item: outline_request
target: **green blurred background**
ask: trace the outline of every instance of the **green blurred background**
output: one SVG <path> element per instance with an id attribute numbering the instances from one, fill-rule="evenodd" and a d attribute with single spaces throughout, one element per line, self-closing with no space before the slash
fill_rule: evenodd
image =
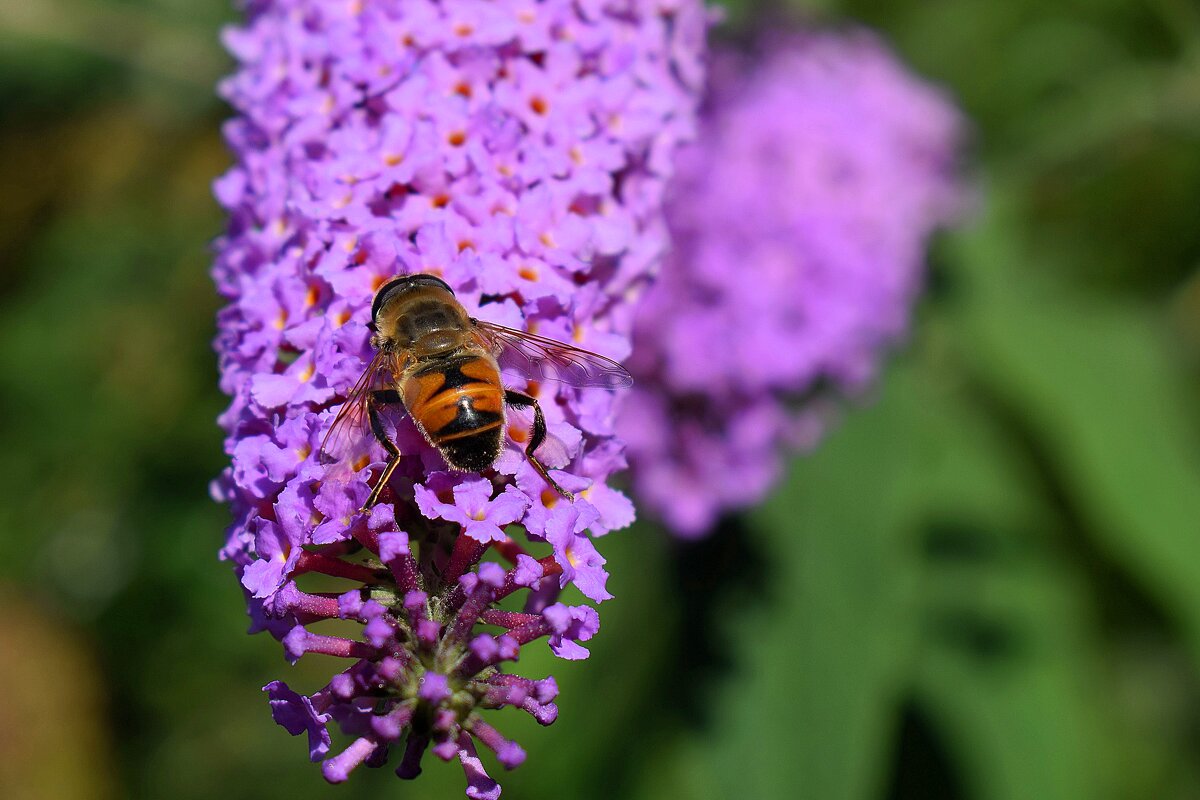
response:
<path id="1" fill-rule="evenodd" d="M 501 778 L 509 798 L 967 798 L 1200 798 L 1200 79 L 1200 7 L 1189 0 L 832 0 L 795 7 L 819 21 L 860 20 L 880 29 L 917 71 L 952 90 L 973 122 L 978 211 L 973 224 L 938 241 L 915 335 L 869 403 L 853 412 L 815 455 L 796 462 L 776 498 L 699 546 L 676 546 L 647 524 L 604 540 L 614 594 L 589 662 L 553 665 L 548 653 L 522 659 L 527 674 L 555 673 L 563 688 L 560 720 L 549 730 L 506 712 L 499 723 L 530 751 L 525 766 Z M 218 27 L 234 15 L 221 0 L 0 0 L 0 486 L 0 796 L 7 798 L 132 798 L 461 797 L 461 770 L 429 758 L 417 783 L 398 783 L 389 770 L 357 773 L 346 787 L 327 787 L 299 741 L 272 723 L 260 686 L 276 676 L 311 690 L 332 667 L 315 656 L 289 669 L 276 642 L 248 635 L 239 588 L 215 556 L 228 516 L 207 498 L 206 484 L 224 464 L 219 433 L 208 244 L 223 224 L 208 184 L 229 163 L 218 134 L 226 112 L 211 89 L 229 63 L 216 45 Z M 765 10 L 746 4 L 732 8 L 731 24 L 748 24 Z"/>

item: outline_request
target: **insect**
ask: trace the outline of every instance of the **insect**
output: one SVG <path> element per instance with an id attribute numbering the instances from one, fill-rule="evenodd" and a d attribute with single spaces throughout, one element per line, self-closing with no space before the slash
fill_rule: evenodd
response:
<path id="1" fill-rule="evenodd" d="M 389 460 L 363 508 L 374 506 L 402 457 L 399 449 L 386 435 L 381 410 L 401 406 L 427 441 L 440 452 L 454 470 L 479 472 L 493 465 L 501 452 L 507 406 L 532 408 L 535 416 L 525 455 L 549 486 L 569 500 L 575 499 L 554 480 L 534 453 L 547 437 L 543 411 L 534 396 L 504 388 L 501 382 L 501 365 L 531 380 L 554 380 L 578 387 L 620 388 L 631 385 L 633 379 L 621 365 L 605 357 L 551 339 L 471 318 L 446 282 L 430 274 L 411 274 L 393 279 L 379 289 L 372 304 L 371 342 L 376 353 L 347 397 L 323 441 L 321 451 L 326 463 L 348 460 L 373 438 L 388 452 Z"/>

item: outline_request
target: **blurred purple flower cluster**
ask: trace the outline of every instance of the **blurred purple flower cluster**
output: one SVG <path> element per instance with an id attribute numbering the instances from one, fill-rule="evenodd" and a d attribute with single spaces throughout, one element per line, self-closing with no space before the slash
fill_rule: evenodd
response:
<path id="1" fill-rule="evenodd" d="M 393 436 L 406 456 L 383 499 L 369 514 L 359 511 L 383 465 L 382 450 L 350 480 L 331 480 L 316 451 L 343 398 L 369 360 L 369 311 L 375 290 L 396 274 L 430 272 L 446 280 L 473 316 L 561 339 L 618 359 L 628 356 L 633 297 L 656 269 L 667 243 L 662 201 L 678 143 L 692 137 L 703 70 L 704 10 L 693 0 L 323 2 L 319 0 L 245 0 L 246 24 L 225 34 L 240 67 L 221 89 L 238 114 L 224 129 L 237 163 L 215 186 L 230 223 L 217 245 L 215 279 L 228 304 L 219 315 L 221 386 L 233 399 L 222 419 L 232 464 L 213 489 L 235 512 L 223 557 L 233 562 L 246 593 L 254 627 L 279 637 L 290 660 L 315 652 L 347 658 L 350 666 L 307 696 L 277 681 L 266 686 L 276 721 L 293 734 L 308 733 L 310 756 L 335 783 L 361 763 L 379 767 L 400 747 L 399 776 L 415 777 L 425 749 L 463 764 L 470 798 L 500 794 L 475 751 L 479 741 L 508 769 L 525 756 L 481 717 L 480 710 L 516 705 L 546 725 L 556 717 L 554 679 L 533 680 L 500 671 L 529 642 L 543 637 L 561 658 L 581 659 L 600 622 L 594 608 L 558 602 L 569 583 L 594 602 L 606 599 L 604 562 L 590 538 L 630 524 L 634 508 L 605 481 L 625 463 L 614 431 L 612 392 L 530 384 L 522 388 L 542 401 L 552 441 L 540 453 L 578 500 L 568 504 L 546 485 L 514 444 L 485 475 L 453 473 L 408 421 L 397 421 Z M 510 439 L 527 440 L 529 418 L 511 414 Z M 361 636 L 347 637 L 340 619 L 361 622 Z M 332 756 L 335 726 L 350 743 Z M 507 564 L 483 560 L 489 549 Z"/>
<path id="2" fill-rule="evenodd" d="M 777 479 L 785 449 L 812 446 L 827 426 L 834 399 L 859 394 L 877 373 L 883 352 L 905 334 L 931 231 L 956 217 L 964 196 L 954 173 L 963 125 L 953 106 L 937 91 L 910 75 L 875 37 L 861 33 L 796 35 L 768 42 L 754 60 L 730 53 L 716 57 L 710 71 L 709 104 L 697 143 L 683 151 L 667 209 L 674 245 L 657 284 L 639 306 L 631 368 L 638 382 L 621 415 L 618 429 L 627 443 L 638 504 L 655 512 L 677 535 L 704 536 L 721 514 L 759 502 Z"/>

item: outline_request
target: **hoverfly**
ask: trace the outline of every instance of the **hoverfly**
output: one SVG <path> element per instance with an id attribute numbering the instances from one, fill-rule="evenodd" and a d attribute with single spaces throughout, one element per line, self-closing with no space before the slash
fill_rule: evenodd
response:
<path id="1" fill-rule="evenodd" d="M 453 470 L 479 472 L 493 465 L 501 453 L 506 406 L 532 408 L 535 416 L 525 455 L 548 485 L 571 501 L 574 496 L 556 483 L 534 453 L 546 438 L 546 423 L 536 398 L 504 387 L 500 377 L 501 364 L 529 379 L 560 381 L 573 386 L 615 389 L 632 385 L 632 377 L 618 362 L 551 339 L 471 318 L 446 282 L 430 274 L 414 274 L 395 278 L 381 287 L 373 300 L 370 342 L 376 353 L 344 402 L 322 443 L 321 454 L 326 463 L 345 460 L 373 437 L 388 452 L 389 460 L 363 508 L 374 506 L 403 455 L 386 434 L 381 409 L 401 406 L 430 445 L 438 450 Z"/>

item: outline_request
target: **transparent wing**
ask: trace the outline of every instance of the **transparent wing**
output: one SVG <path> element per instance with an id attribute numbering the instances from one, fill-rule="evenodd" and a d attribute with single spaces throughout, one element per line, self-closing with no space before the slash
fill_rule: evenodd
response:
<path id="1" fill-rule="evenodd" d="M 374 438 L 371 430 L 367 402 L 371 392 L 383 387 L 384 379 L 392 374 L 392 355 L 378 351 L 349 393 L 322 442 L 320 456 L 323 464 L 353 463 L 368 454 Z"/>
<path id="2" fill-rule="evenodd" d="M 598 387 L 612 389 L 627 387 L 633 384 L 632 376 L 618 363 L 606 357 L 548 338 L 487 322 L 473 320 L 476 334 L 480 340 L 496 357 L 501 368 L 511 370 L 529 379 L 557 381 L 578 387 Z"/>

